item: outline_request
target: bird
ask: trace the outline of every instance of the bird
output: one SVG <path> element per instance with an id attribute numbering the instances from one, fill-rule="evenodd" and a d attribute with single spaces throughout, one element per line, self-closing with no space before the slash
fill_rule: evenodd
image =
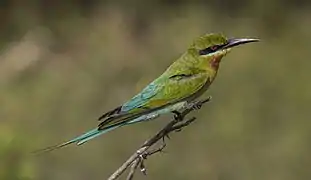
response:
<path id="1" fill-rule="evenodd" d="M 81 145 L 96 137 L 123 126 L 145 121 L 156 118 L 161 114 L 173 112 L 177 116 L 179 111 L 190 103 L 194 101 L 209 89 L 210 86 L 216 78 L 222 58 L 225 56 L 235 47 L 245 44 L 260 41 L 256 38 L 228 38 L 220 33 L 208 33 L 194 39 L 186 51 L 176 60 L 157 78 L 144 88 L 139 93 L 123 104 L 105 113 L 98 118 L 99 122 L 97 127 L 77 137 L 66 142 L 35 151 L 37 153 L 50 151 L 64 147 L 71 144 Z"/>

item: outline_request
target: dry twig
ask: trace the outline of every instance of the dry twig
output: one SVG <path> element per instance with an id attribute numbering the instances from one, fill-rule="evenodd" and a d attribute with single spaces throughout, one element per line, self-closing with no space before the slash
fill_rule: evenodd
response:
<path id="1" fill-rule="evenodd" d="M 185 120 L 186 115 L 190 113 L 191 111 L 202 108 L 201 107 L 201 106 L 210 101 L 211 97 L 208 97 L 207 99 L 190 104 L 188 108 L 186 108 L 183 112 L 179 113 L 180 112 L 174 112 L 175 114 L 174 119 L 170 122 L 162 129 L 155 135 L 144 143 L 134 154 L 129 157 L 129 159 L 122 164 L 108 179 L 109 180 L 116 180 L 122 174 L 130 167 L 130 171 L 127 177 L 127 180 L 132 180 L 137 169 L 139 167 L 141 172 L 145 174 L 146 174 L 146 168 L 144 164 L 144 162 L 147 158 L 147 157 L 162 151 L 165 148 L 166 144 L 164 140 L 167 136 L 169 139 L 169 134 L 172 132 L 176 132 L 189 125 L 197 119 L 195 117 Z M 152 146 L 156 144 L 159 140 L 163 140 L 163 143 L 161 147 L 154 149 L 150 149 Z"/>

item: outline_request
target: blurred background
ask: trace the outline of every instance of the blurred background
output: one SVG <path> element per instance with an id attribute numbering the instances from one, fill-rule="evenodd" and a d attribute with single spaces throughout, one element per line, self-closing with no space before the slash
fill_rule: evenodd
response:
<path id="1" fill-rule="evenodd" d="M 154 121 L 119 129 L 77 148 L 73 146 L 38 157 L 29 156 L 30 151 L 67 140 L 97 125 L 97 117 L 131 97 L 148 83 L 162 73 L 188 46 L 194 38 L 208 32 L 220 32 L 230 37 L 257 37 L 262 39 L 261 43 L 246 45 L 235 49 L 224 60 L 217 78 L 207 95 L 213 95 L 213 101 L 198 112 L 192 113 L 200 119 L 177 135 L 173 134 L 166 149 L 167 153 L 151 157 L 147 162 L 148 176 L 145 177 L 138 172 L 135 179 L 158 179 L 259 180 L 304 180 L 311 179 L 311 124 L 310 120 L 311 88 L 311 50 L 311 2 L 306 0 L 287 1 L 281 0 L 257 0 L 249 1 L 211 0 L 207 1 L 191 0 L 172 0 L 96 1 L 0 0 L 0 7 L 0 146 L 0 180 L 65 180 L 69 179 L 82 180 L 89 179 L 96 180 L 105 179 L 148 138 L 167 123 L 170 117 L 164 117 Z"/>

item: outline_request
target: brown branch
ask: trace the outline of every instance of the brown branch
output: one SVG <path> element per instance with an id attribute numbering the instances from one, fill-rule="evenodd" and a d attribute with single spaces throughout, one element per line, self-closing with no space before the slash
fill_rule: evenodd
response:
<path id="1" fill-rule="evenodd" d="M 202 105 L 203 105 L 211 100 L 211 97 L 208 97 L 207 99 L 189 104 L 189 105 L 185 110 L 180 113 L 176 113 L 176 115 L 172 121 L 171 121 L 162 129 L 155 135 L 144 143 L 134 154 L 130 156 L 128 160 L 127 160 L 107 179 L 110 180 L 115 180 L 122 174 L 131 166 L 130 172 L 129 173 L 127 177 L 127 180 L 132 180 L 137 169 L 140 165 L 140 169 L 145 175 L 146 173 L 146 169 L 144 165 L 144 161 L 147 157 L 159 152 L 160 152 L 164 149 L 166 145 L 164 141 L 165 137 L 169 137 L 169 133 L 179 131 L 183 128 L 189 125 L 193 122 L 194 122 L 196 118 L 195 117 L 185 120 L 186 115 L 187 115 L 192 111 L 198 109 L 200 109 Z M 152 146 L 156 144 L 159 140 L 163 140 L 163 144 L 160 148 L 151 150 L 149 150 Z"/>

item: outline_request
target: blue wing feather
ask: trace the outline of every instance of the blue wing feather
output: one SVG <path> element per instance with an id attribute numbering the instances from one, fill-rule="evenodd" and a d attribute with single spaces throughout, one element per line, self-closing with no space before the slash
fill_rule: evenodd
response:
<path id="1" fill-rule="evenodd" d="M 128 113 L 133 110 L 137 108 L 139 108 L 148 102 L 148 100 L 154 96 L 155 96 L 158 91 L 158 84 L 157 86 L 155 82 L 153 82 L 146 87 L 138 94 L 122 105 L 112 110 L 107 112 L 98 118 L 98 120 L 101 120 L 106 118 L 108 119 L 112 117 L 121 116 Z"/>
<path id="2" fill-rule="evenodd" d="M 158 91 L 158 87 L 160 87 L 154 82 L 152 82 L 146 87 L 138 94 L 128 101 L 122 105 L 121 111 L 123 112 L 127 112 L 133 110 L 137 108 L 139 108 L 146 104 L 149 100 L 151 98 L 156 95 Z"/>
<path id="3" fill-rule="evenodd" d="M 103 115 L 99 120 L 103 120 L 102 121 L 98 126 L 99 129 L 103 129 L 107 127 L 112 125 L 119 124 L 122 122 L 132 118 L 135 116 L 139 116 L 143 112 L 148 110 L 148 108 L 144 107 L 150 100 L 152 97 L 156 96 L 163 86 L 155 80 L 147 86 L 138 94 L 125 103 L 117 109 L 111 111 Z"/>

